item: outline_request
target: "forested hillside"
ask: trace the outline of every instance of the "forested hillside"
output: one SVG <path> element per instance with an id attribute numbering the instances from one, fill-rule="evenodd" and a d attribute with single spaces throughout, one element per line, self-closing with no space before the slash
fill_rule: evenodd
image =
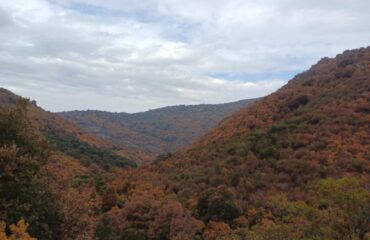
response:
<path id="1" fill-rule="evenodd" d="M 36 106 L 36 102 L 29 102 L 27 108 L 27 113 L 28 117 L 38 129 L 47 139 L 55 149 L 79 160 L 86 166 L 92 164 L 96 164 L 107 169 L 115 167 L 133 166 L 137 165 L 134 161 L 129 159 L 134 155 L 129 152 L 123 156 L 115 152 L 112 145 L 93 135 L 88 133 L 74 124 L 55 114 L 46 111 Z M 5 89 L 0 89 L 0 102 L 2 107 L 8 108 L 14 107 L 22 98 Z"/>
<path id="2" fill-rule="evenodd" d="M 188 145 L 198 139 L 208 131 L 216 126 L 220 121 L 239 110 L 253 103 L 257 99 L 252 99 L 229 103 L 209 105 L 205 104 L 201 105 L 177 106 L 167 107 L 134 114 L 120 113 L 115 113 L 96 111 L 76 111 L 59 113 L 59 114 L 95 135 L 112 142 L 117 145 L 123 144 L 135 148 L 140 149 L 151 154 L 153 158 L 157 155 L 175 151 L 180 148 Z"/>
<path id="3" fill-rule="evenodd" d="M 333 59 L 325 58 L 321 60 L 308 71 L 298 75 L 281 89 L 229 118 L 190 148 L 132 172 L 121 174 L 111 183 L 116 198 L 125 204 L 111 204 L 111 208 L 104 216 L 105 221 L 111 223 L 109 230 L 116 240 L 120 236 L 124 239 L 285 239 L 369 239 L 370 193 L 370 48 L 344 52 Z"/>
<path id="4" fill-rule="evenodd" d="M 47 136 L 55 129 L 51 129 L 46 133 L 41 131 L 35 119 L 30 116 L 30 111 L 34 108 L 28 100 L 17 97 L 12 99 L 17 101 L 10 103 L 3 103 L 0 108 L 0 239 L 20 240 L 43 239 L 93 239 L 93 238 L 103 196 L 107 190 L 106 184 L 109 174 L 105 169 L 113 167 L 127 166 L 121 164 L 126 159 L 119 159 L 115 156 L 111 159 L 112 153 L 107 149 L 87 144 L 75 136 L 74 145 L 64 149 Z M 93 158 L 102 151 L 108 151 L 111 155 L 100 158 Z M 71 156 L 69 151 L 76 151 L 82 156 Z M 89 147 L 80 151 L 75 150 L 82 145 Z M 62 139 L 63 146 L 68 143 L 68 139 Z M 9 92 L 3 91 L 8 96 L 12 96 Z M 118 160 L 120 165 L 114 165 Z M 94 151 L 90 152 L 91 149 L 99 149 Z"/>
<path id="5" fill-rule="evenodd" d="M 309 70 L 298 75 L 276 92 L 244 108 L 226 119 L 195 143 L 179 151 L 158 158 L 152 163 L 135 168 L 129 159 L 117 156 L 110 143 L 85 132 L 68 121 L 38 108 L 35 103 L 18 97 L 5 90 L 0 90 L 0 239 L 13 239 L 30 240 L 30 236 L 42 239 L 152 240 L 370 240 L 370 47 L 345 52 L 336 57 L 322 59 Z"/>

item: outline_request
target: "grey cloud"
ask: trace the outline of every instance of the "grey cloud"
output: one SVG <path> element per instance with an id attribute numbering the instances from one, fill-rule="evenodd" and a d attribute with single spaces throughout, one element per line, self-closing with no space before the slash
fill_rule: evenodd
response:
<path id="1" fill-rule="evenodd" d="M 368 13 L 370 2 L 366 0 L 345 1 L 341 0 L 316 1 L 270 0 L 255 1 L 235 0 L 163 0 L 159 1 L 107 0 L 76 1 L 64 0 L 14 0 L 10 2 L 0 2 L 0 66 L 0 85 L 37 100 L 42 106 L 55 111 L 78 109 L 101 109 L 119 111 L 140 111 L 151 108 L 174 104 L 217 103 L 266 95 L 283 85 L 288 79 L 276 77 L 279 72 L 297 73 L 307 68 L 323 56 L 331 56 L 343 50 L 367 45 L 370 38 L 370 17 Z M 267 79 L 249 82 L 242 79 L 228 80 L 209 76 L 208 72 L 220 72 L 242 74 L 263 74 Z M 103 9 L 104 15 L 93 9 Z"/>
<path id="2" fill-rule="evenodd" d="M 9 15 L 7 11 L 1 8 L 0 9 L 0 28 L 3 29 L 7 28 L 13 25 L 13 22 L 10 15 Z"/>

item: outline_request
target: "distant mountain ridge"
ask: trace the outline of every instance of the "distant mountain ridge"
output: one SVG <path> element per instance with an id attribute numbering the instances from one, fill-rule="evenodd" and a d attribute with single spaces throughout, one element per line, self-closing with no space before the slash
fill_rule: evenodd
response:
<path id="1" fill-rule="evenodd" d="M 123 113 L 114 113 L 102 111 L 95 111 L 91 110 L 85 111 L 74 111 L 57 113 L 61 116 L 73 122 L 90 133 L 112 142 L 114 144 L 118 145 L 122 144 L 147 151 L 155 155 L 174 151 L 182 147 L 189 145 L 203 135 L 208 131 L 213 128 L 225 118 L 245 107 L 255 102 L 258 99 L 249 99 L 230 103 L 218 104 L 184 105 L 166 107 L 133 114 Z"/>

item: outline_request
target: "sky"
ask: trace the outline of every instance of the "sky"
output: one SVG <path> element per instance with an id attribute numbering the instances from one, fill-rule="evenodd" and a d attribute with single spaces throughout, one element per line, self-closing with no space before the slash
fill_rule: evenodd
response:
<path id="1" fill-rule="evenodd" d="M 333 57 L 344 50 L 368 46 L 370 42 L 370 0 L 312 0 L 308 1 L 288 0 L 97 0 L 0 0 L 0 86 L 26 97 L 36 100 L 39 106 L 51 111 L 81 110 L 94 109 L 118 112 L 137 112 L 170 105 L 187 104 L 220 103 L 264 96 L 277 90 L 296 74 L 306 70 L 324 56 Z"/>

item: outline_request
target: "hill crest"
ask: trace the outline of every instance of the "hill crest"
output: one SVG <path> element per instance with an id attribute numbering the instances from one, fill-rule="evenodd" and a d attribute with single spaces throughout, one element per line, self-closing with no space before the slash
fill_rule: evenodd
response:
<path id="1" fill-rule="evenodd" d="M 117 145 L 122 144 L 147 151 L 153 155 L 164 154 L 168 152 L 172 152 L 188 145 L 195 141 L 213 127 L 216 127 L 219 122 L 233 113 L 255 102 L 258 99 L 250 99 L 230 103 L 218 104 L 184 105 L 166 107 L 133 114 L 123 113 L 113 113 L 102 111 L 81 111 L 63 112 L 59 114 L 83 128 L 87 131 Z"/>

